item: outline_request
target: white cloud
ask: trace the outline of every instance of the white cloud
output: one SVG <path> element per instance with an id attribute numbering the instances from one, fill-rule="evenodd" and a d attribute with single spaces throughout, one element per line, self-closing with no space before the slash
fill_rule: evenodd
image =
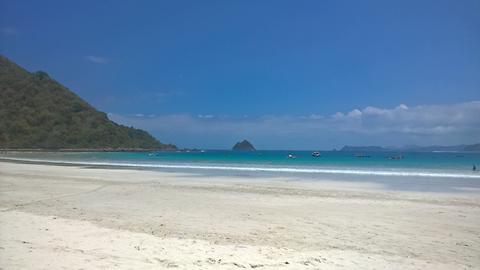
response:
<path id="1" fill-rule="evenodd" d="M 167 101 L 174 97 L 181 96 L 185 95 L 185 92 L 179 90 L 173 89 L 164 89 L 162 90 L 157 90 L 152 92 L 154 92 L 153 97 L 150 97 L 148 94 L 146 98 L 147 98 L 158 103 L 162 103 Z"/>
<path id="2" fill-rule="evenodd" d="M 210 114 L 204 115 L 200 114 L 196 116 L 199 118 L 208 119 L 214 118 L 214 116 Z"/>
<path id="3" fill-rule="evenodd" d="M 403 104 L 393 109 L 387 109 L 372 107 L 367 107 L 360 111 L 353 111 L 346 115 L 339 113 L 335 114 L 333 118 L 336 120 L 334 126 L 343 130 L 347 130 L 352 132 L 373 134 L 376 133 L 397 133 L 409 135 L 439 135 L 444 134 L 473 132 L 472 135 L 475 134 L 479 135 L 480 123 L 480 102 L 476 101 L 467 103 L 443 105 L 434 105 L 420 106 L 409 108 Z"/>
<path id="4" fill-rule="evenodd" d="M 89 56 L 85 56 L 85 58 L 86 60 L 96 64 L 108 64 L 108 59 L 107 59 L 103 57 L 98 56 L 88 55 Z"/>
<path id="5" fill-rule="evenodd" d="M 255 142 L 261 142 L 263 148 L 314 148 L 318 146 L 327 148 L 349 144 L 403 145 L 408 144 L 448 144 L 471 143 L 480 141 L 480 101 L 443 105 L 432 105 L 418 106 L 410 108 L 403 104 L 391 109 L 379 108 L 370 106 L 363 109 L 355 109 L 347 113 L 339 112 L 329 116 L 314 114 L 306 116 L 287 116 L 237 117 L 206 115 L 191 116 L 186 114 L 168 115 L 149 117 L 132 117 L 113 114 L 109 115 L 112 120 L 125 124 L 148 130 L 161 139 L 165 138 L 169 141 L 187 146 L 210 147 L 216 148 L 229 147 L 232 141 L 244 138 L 249 138 Z"/>
<path id="6" fill-rule="evenodd" d="M 356 109 L 355 109 L 351 111 L 347 114 L 348 117 L 357 118 L 362 116 L 362 112 L 360 110 Z"/>

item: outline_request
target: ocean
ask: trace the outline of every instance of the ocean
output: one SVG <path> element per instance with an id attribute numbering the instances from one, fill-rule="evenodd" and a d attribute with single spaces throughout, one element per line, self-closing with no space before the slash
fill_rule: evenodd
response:
<path id="1" fill-rule="evenodd" d="M 238 175 L 255 177 L 260 176 L 287 176 L 299 179 L 316 180 L 327 179 L 331 180 L 379 182 L 392 188 L 438 190 L 457 188 L 464 190 L 475 190 L 480 189 L 480 171 L 472 171 L 473 165 L 480 167 L 480 153 L 452 152 L 368 152 L 358 153 L 338 151 L 322 151 L 320 157 L 312 157 L 312 151 L 265 151 L 241 152 L 222 150 L 207 150 L 191 152 L 8 152 L 0 154 L 0 158 L 39 162 L 47 162 L 93 166 L 116 166 L 168 171 L 180 171 L 217 176 L 224 175 Z"/>

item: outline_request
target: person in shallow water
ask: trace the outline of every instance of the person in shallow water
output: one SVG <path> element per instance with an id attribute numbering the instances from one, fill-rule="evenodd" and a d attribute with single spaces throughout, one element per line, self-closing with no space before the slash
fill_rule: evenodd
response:
<path id="1" fill-rule="evenodd" d="M 476 167 L 477 166 L 473 165 L 472 171 L 476 171 Z"/>

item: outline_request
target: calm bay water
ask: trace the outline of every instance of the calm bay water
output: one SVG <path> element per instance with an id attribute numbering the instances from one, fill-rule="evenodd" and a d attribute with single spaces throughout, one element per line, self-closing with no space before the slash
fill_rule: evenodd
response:
<path id="1" fill-rule="evenodd" d="M 357 157 L 356 153 L 336 151 L 322 151 L 320 157 L 313 157 L 311 151 L 269 151 L 239 152 L 220 150 L 208 150 L 204 152 L 53 152 L 16 152 L 0 153 L 0 158 L 17 160 L 21 162 L 40 162 L 95 166 L 123 167 L 165 171 L 170 172 L 187 172 L 193 175 L 206 175 L 213 179 L 218 176 L 235 176 L 247 177 L 252 179 L 270 177 L 286 177 L 293 179 L 312 181 L 319 181 L 326 180 L 356 182 L 369 182 L 379 184 L 386 189 L 416 191 L 441 192 L 474 192 L 480 194 L 480 171 L 472 171 L 473 164 L 480 166 L 480 153 L 463 153 L 441 152 L 429 153 L 407 152 L 402 153 L 392 152 L 371 152 L 361 153 L 369 157 Z M 400 155 L 404 158 L 397 160 L 388 159 Z M 289 158 L 288 155 L 294 155 L 296 158 Z"/>
<path id="2" fill-rule="evenodd" d="M 357 157 L 356 153 L 337 151 L 322 151 L 320 157 L 313 157 L 311 151 L 268 151 L 240 152 L 220 150 L 208 150 L 203 152 L 68 152 L 28 153 L 12 152 L 0 154 L 0 157 L 73 163 L 91 165 L 117 165 L 148 168 L 182 169 L 240 171 L 253 172 L 253 171 L 266 172 L 293 173 L 363 175 L 419 176 L 440 177 L 467 178 L 480 178 L 480 173 L 472 171 L 473 165 L 480 166 L 480 153 L 460 153 L 444 152 L 422 153 L 415 152 L 405 153 L 383 152 L 369 152 L 363 153 L 366 157 Z M 395 160 L 389 158 L 401 155 L 403 159 Z M 295 158 L 288 158 L 291 154 Z"/>

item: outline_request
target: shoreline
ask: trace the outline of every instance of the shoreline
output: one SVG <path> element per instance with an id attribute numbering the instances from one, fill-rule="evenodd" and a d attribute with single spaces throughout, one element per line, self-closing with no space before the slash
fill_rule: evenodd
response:
<path id="1" fill-rule="evenodd" d="M 441 269 L 472 269 L 480 267 L 480 228 L 480 192 L 462 194 L 396 191 L 386 190 L 374 183 L 296 181 L 288 177 L 251 179 L 243 176 L 226 176 L 210 177 L 185 173 L 142 170 L 100 168 L 13 163 L 0 161 L 0 232 L 0 267 L 7 269 L 53 269 L 86 267 L 90 269 L 113 268 L 121 269 L 136 268 L 153 269 L 175 267 L 179 269 L 324 269 L 354 268 L 359 269 L 416 269 L 420 268 Z"/>
<path id="2" fill-rule="evenodd" d="M 447 171 L 446 172 L 433 170 L 420 170 L 400 168 L 395 168 L 398 170 L 388 170 L 380 168 L 370 168 L 370 170 L 366 170 L 362 168 L 351 168 L 347 167 L 331 168 L 312 167 L 306 166 L 288 166 L 284 167 L 272 166 L 261 166 L 264 164 L 245 164 L 227 165 L 223 164 L 219 165 L 204 163 L 195 164 L 169 163 L 126 163 L 102 162 L 83 161 L 69 160 L 71 161 L 24 158 L 0 157 L 0 161 L 19 163 L 70 166 L 83 166 L 105 168 L 112 168 L 140 170 L 144 169 L 148 170 L 163 169 L 174 169 L 213 170 L 256 172 L 279 173 L 323 174 L 355 175 L 364 176 L 401 177 L 421 177 L 471 179 L 480 179 L 480 173 L 455 173 Z"/>

